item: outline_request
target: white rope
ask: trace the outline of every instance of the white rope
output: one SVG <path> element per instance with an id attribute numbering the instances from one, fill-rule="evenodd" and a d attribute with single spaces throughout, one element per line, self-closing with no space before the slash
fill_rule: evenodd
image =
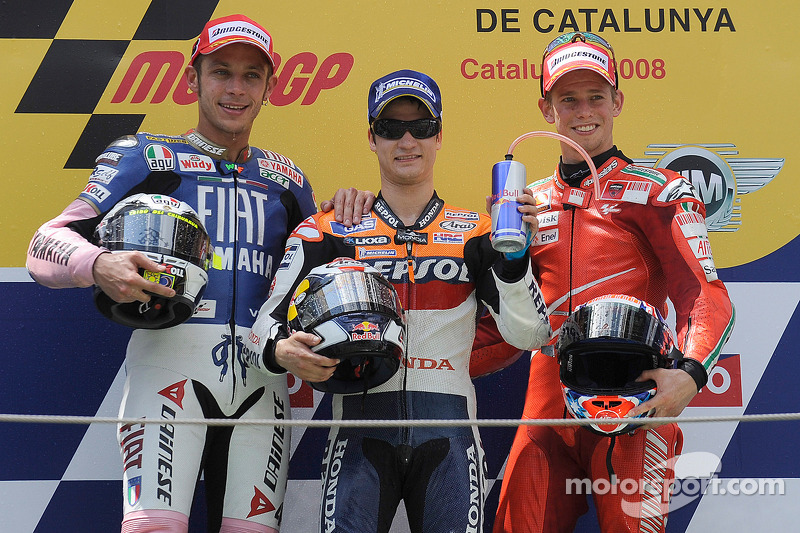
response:
<path id="1" fill-rule="evenodd" d="M 53 415 L 7 414 L 0 414 L 0 423 L 83 424 L 120 424 L 124 425 L 155 424 L 224 426 L 243 425 L 256 426 L 261 425 L 295 427 L 447 427 L 468 426 L 487 427 L 540 426 L 562 426 L 625 423 L 641 423 L 645 421 L 649 424 L 721 422 L 768 422 L 800 420 L 800 413 L 775 413 L 769 414 L 687 417 L 654 417 L 645 419 L 615 418 L 593 419 L 480 419 L 476 420 L 458 419 L 437 420 L 433 419 L 401 420 L 298 420 L 276 419 L 217 419 L 213 418 L 189 419 L 155 419 Z"/>

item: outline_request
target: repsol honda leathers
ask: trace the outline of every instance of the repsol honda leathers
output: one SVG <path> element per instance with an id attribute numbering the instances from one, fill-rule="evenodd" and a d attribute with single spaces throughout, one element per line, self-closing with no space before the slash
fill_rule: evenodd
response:
<path id="1" fill-rule="evenodd" d="M 407 351 L 399 370 L 389 381 L 361 393 L 333 396 L 334 419 L 353 420 L 475 419 L 475 394 L 468 367 L 478 311 L 484 303 L 500 325 L 507 341 L 517 346 L 539 346 L 548 341 L 551 332 L 540 291 L 532 277 L 527 257 L 511 262 L 492 249 L 489 239 L 491 224 L 486 215 L 446 205 L 435 193 L 415 224 L 406 227 L 380 195 L 370 215 L 352 228 L 346 228 L 328 214 L 318 214 L 304 221 L 290 237 L 272 294 L 253 328 L 253 352 L 266 355 L 266 366 L 280 372 L 270 354 L 274 343 L 287 335 L 286 314 L 294 289 L 312 268 L 343 256 L 374 265 L 395 287 L 407 317 Z M 332 428 L 324 454 L 320 532 L 388 532 L 400 500 L 404 500 L 412 532 L 433 533 L 455 531 L 481 531 L 486 482 L 483 449 L 476 426 L 449 427 Z"/>

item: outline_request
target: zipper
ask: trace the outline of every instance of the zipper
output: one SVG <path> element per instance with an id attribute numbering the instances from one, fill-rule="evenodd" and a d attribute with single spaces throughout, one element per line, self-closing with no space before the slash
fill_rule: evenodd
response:
<path id="1" fill-rule="evenodd" d="M 572 301 L 573 291 L 573 263 L 574 245 L 575 241 L 574 237 L 575 227 L 575 216 L 576 208 L 571 205 L 570 237 L 569 274 L 569 287 L 568 310 L 568 316 L 573 312 L 573 305 Z"/>
<path id="2" fill-rule="evenodd" d="M 233 257 L 234 259 L 232 267 L 233 272 L 232 281 L 232 294 L 229 324 L 231 335 L 230 339 L 232 359 L 231 363 L 232 383 L 231 405 L 234 401 L 236 396 L 237 377 L 236 372 L 236 365 L 239 360 L 239 354 L 237 353 L 236 330 L 236 322 L 237 281 L 238 277 L 237 263 L 238 253 L 238 222 L 239 218 L 236 213 L 236 206 L 238 202 L 238 181 L 239 173 L 235 168 L 233 171 L 233 189 L 232 187 L 233 201 L 229 204 L 230 214 L 233 218 L 233 246 L 234 250 Z"/>
<path id="3" fill-rule="evenodd" d="M 407 307 L 411 307 L 414 291 L 413 287 L 414 281 L 413 252 L 413 243 L 407 240 L 406 245 L 408 273 L 408 282 L 406 292 Z M 400 404 L 402 421 L 409 419 L 407 385 L 409 355 L 407 350 L 404 367 L 403 384 L 401 392 Z M 401 429 L 401 443 L 409 443 L 411 430 L 410 426 L 403 426 Z M 410 346 L 410 335 L 407 327 L 406 336 L 406 347 Z M 404 309 L 404 313 L 408 313 L 408 309 Z"/>

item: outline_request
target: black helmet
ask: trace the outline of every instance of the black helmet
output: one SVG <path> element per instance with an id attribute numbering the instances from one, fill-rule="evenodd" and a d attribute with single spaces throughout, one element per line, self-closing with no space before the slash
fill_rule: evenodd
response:
<path id="1" fill-rule="evenodd" d="M 289 328 L 293 331 L 302 331 L 317 334 L 323 341 L 312 349 L 317 353 L 341 360 L 332 377 L 325 382 L 311 383 L 312 387 L 321 391 L 337 393 L 350 393 L 361 392 L 386 382 L 397 372 L 405 350 L 405 317 L 395 289 L 373 266 L 350 259 L 340 258 L 330 263 L 312 269 L 295 290 L 288 312 Z"/>
<path id="2" fill-rule="evenodd" d="M 562 390 L 567 409 L 576 418 L 595 419 L 624 417 L 630 410 L 656 395 L 656 383 L 651 380 L 636 382 L 637 377 L 645 370 L 667 367 L 674 344 L 670 329 L 657 309 L 643 301 L 626 295 L 615 294 L 598 297 L 578 307 L 562 325 L 557 344 Z M 633 431 L 639 424 L 619 423 L 604 424 L 598 423 L 587 427 L 594 432 L 606 436 L 620 435 Z"/>
<path id="3" fill-rule="evenodd" d="M 195 211 L 186 203 L 164 195 L 139 193 L 122 200 L 105 216 L 95 230 L 95 242 L 113 253 L 124 251 L 140 251 L 152 260 L 165 266 L 166 272 L 156 272 L 140 269 L 140 273 L 145 279 L 173 288 L 177 294 L 171 298 L 152 295 L 150 302 L 117 303 L 96 286 L 94 292 L 95 304 L 103 315 L 120 324 L 134 328 L 153 329 L 163 329 L 183 323 L 191 317 L 200 301 L 208 281 L 207 273 L 213 254 L 209 236 Z"/>

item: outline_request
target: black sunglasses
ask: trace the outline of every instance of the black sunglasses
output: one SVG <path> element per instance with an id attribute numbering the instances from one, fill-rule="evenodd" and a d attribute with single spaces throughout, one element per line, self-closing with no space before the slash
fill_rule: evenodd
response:
<path id="1" fill-rule="evenodd" d="M 410 132 L 413 137 L 417 139 L 426 139 L 437 135 L 441 130 L 441 123 L 438 119 L 430 118 L 424 118 L 411 121 L 406 121 L 391 119 L 377 119 L 371 125 L 371 129 L 374 135 L 391 140 L 397 140 L 404 136 L 406 131 Z"/>

